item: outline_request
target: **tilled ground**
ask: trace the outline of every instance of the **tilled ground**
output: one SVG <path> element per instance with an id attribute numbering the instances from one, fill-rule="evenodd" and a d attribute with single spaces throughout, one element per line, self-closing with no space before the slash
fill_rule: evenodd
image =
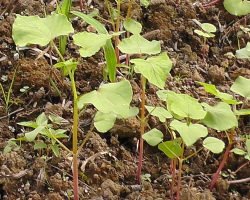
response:
<path id="1" fill-rule="evenodd" d="M 12 26 L 16 14 L 44 16 L 44 10 L 51 12 L 54 8 L 50 1 L 0 0 L 0 70 L 1 82 L 5 91 L 10 87 L 11 81 L 15 75 L 11 97 L 11 103 L 7 115 L 2 90 L 0 92 L 0 199 L 13 200 L 17 199 L 48 200 L 72 199 L 72 185 L 71 166 L 72 156 L 61 148 L 59 157 L 55 157 L 50 150 L 34 151 L 32 143 L 22 143 L 21 148 L 6 155 L 2 152 L 9 139 L 24 136 L 22 128 L 16 123 L 24 121 L 32 121 L 42 112 L 63 117 L 68 122 L 61 127 L 71 132 L 72 106 L 72 98 L 68 79 L 61 82 L 56 77 L 61 75 L 58 71 L 50 67 L 49 58 L 45 56 L 37 59 L 39 52 L 32 50 L 17 51 L 11 35 Z M 227 52 L 235 52 L 238 48 L 238 43 L 243 48 L 249 40 L 249 33 L 236 37 L 241 25 L 245 26 L 249 25 L 249 15 L 241 18 L 230 15 L 224 9 L 222 3 L 205 8 L 201 5 L 209 1 L 187 0 L 176 4 L 174 0 L 152 0 L 150 5 L 147 9 L 143 8 L 135 1 L 132 10 L 133 17 L 143 25 L 143 34 L 150 40 L 160 40 L 164 51 L 166 51 L 173 62 L 171 73 L 166 83 L 166 89 L 188 94 L 204 102 L 212 104 L 218 101 L 212 96 L 208 95 L 201 86 L 195 82 L 198 81 L 215 84 L 220 91 L 227 92 L 235 79 L 239 76 L 250 78 L 249 62 L 245 60 L 239 60 L 225 56 Z M 88 200 L 114 200 L 118 199 L 145 200 L 155 199 L 160 200 L 169 199 L 171 182 L 170 159 L 160 152 L 155 147 L 145 146 L 142 174 L 150 174 L 150 180 L 143 181 L 141 186 L 136 184 L 136 176 L 138 157 L 137 145 L 140 126 L 140 122 L 136 117 L 131 119 L 118 121 L 112 130 L 104 134 L 99 133 L 94 130 L 79 156 L 80 178 L 80 198 Z M 226 176 L 221 176 L 212 192 L 208 190 L 212 176 L 216 171 L 222 159 L 222 154 L 217 155 L 203 151 L 190 159 L 183 165 L 181 200 L 226 200 L 250 199 L 249 184 L 246 182 L 235 184 L 229 181 L 233 179 L 230 173 L 235 171 L 238 167 L 247 162 L 244 158 L 230 153 L 229 157 L 223 172 Z M 101 52 L 93 57 L 80 61 L 76 75 L 77 90 L 81 93 L 86 93 L 98 88 L 103 81 L 103 53 Z M 207 41 L 205 57 L 202 51 L 203 39 L 193 32 L 198 27 L 192 19 L 213 24 L 217 27 L 216 37 Z M 93 107 L 89 106 L 80 118 L 79 137 L 80 141 L 84 139 L 90 127 L 95 111 Z M 84 3 L 84 12 L 91 12 L 93 8 L 98 9 L 103 18 L 109 19 L 104 2 L 97 0 L 92 0 L 91 7 Z M 140 88 L 139 82 L 135 75 L 134 79 L 130 80 L 134 93 L 132 105 L 139 106 Z M 148 83 L 147 92 L 147 104 L 157 106 L 156 87 Z M 151 128 L 159 128 L 168 139 L 166 128 L 156 118 L 150 117 L 147 124 Z M 237 135 L 245 135 L 249 133 L 248 123 L 250 118 L 241 119 Z M 80 57 L 76 47 L 70 40 L 65 57 Z M 246 166 L 234 175 L 234 179 L 248 178 L 250 167 Z M 86 30 L 89 26 L 74 18 L 73 25 L 77 31 Z M 54 79 L 62 93 L 61 99 L 50 83 L 50 76 Z M 192 152 L 201 145 L 198 141 L 195 146 L 186 150 L 187 155 Z M 127 10 L 128 2 L 124 0 L 121 9 L 124 14 Z M 222 133 L 216 133 L 211 131 L 210 134 L 216 134 L 226 142 L 226 135 Z M 29 91 L 23 94 L 20 89 L 25 86 L 29 86 Z M 65 138 L 62 142 L 71 148 L 71 141 Z M 78 2 L 74 2 L 73 10 L 80 10 Z M 6 82 L 2 77 L 7 77 Z M 107 28 L 111 29 L 107 23 Z"/>

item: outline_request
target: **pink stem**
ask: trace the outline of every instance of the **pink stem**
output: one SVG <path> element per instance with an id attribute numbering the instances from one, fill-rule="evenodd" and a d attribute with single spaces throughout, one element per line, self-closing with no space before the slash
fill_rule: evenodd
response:
<path id="1" fill-rule="evenodd" d="M 221 1 L 222 0 L 215 0 L 207 4 L 204 4 L 203 7 L 208 7 L 213 5 Z"/>

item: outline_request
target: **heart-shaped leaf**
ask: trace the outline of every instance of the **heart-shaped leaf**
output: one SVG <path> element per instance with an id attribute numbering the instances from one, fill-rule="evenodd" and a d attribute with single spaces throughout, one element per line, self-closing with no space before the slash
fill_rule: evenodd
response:
<path id="1" fill-rule="evenodd" d="M 224 0 L 223 4 L 224 4 L 225 9 L 231 14 L 238 16 L 246 15 L 250 13 L 250 3 L 249 1 L 237 0 Z"/>
<path id="2" fill-rule="evenodd" d="M 235 115 L 232 111 L 230 106 L 227 104 L 223 102 L 219 102 L 219 103 L 212 107 L 205 103 L 202 103 L 202 104 L 207 112 L 207 114 L 203 120 L 202 120 L 204 124 L 210 127 L 219 131 L 222 131 L 230 129 L 238 126 L 238 121 Z"/>
<path id="3" fill-rule="evenodd" d="M 110 83 L 102 85 L 99 89 L 83 95 L 78 99 L 78 108 L 81 109 L 85 106 L 83 105 L 90 103 L 94 105 L 97 109 L 103 113 L 108 113 L 112 112 L 125 118 L 129 117 L 130 115 L 130 107 L 129 105 L 132 100 L 132 88 L 129 82 L 129 81 L 125 80 L 125 79 L 120 82 L 114 83 Z"/>
<path id="4" fill-rule="evenodd" d="M 193 145 L 200 137 L 206 137 L 208 133 L 207 128 L 202 125 L 198 124 L 191 124 L 187 125 L 186 123 L 183 123 L 177 120 L 175 120 L 171 122 L 170 125 L 172 127 L 179 132 L 180 135 L 186 145 L 189 146 Z"/>
<path id="5" fill-rule="evenodd" d="M 172 116 L 167 110 L 162 107 L 146 106 L 145 106 L 149 113 L 154 116 L 158 117 L 160 121 L 164 123 L 165 121 L 166 123 L 166 118 L 172 118 Z"/>
<path id="6" fill-rule="evenodd" d="M 86 32 L 81 32 L 83 33 L 78 33 L 74 35 L 73 34 L 74 43 L 77 45 L 81 46 L 80 50 L 79 51 L 81 56 L 84 57 L 89 57 L 93 55 L 100 50 L 100 48 L 106 44 L 107 40 L 108 40 L 113 36 L 111 36 L 108 34 L 98 34 Z"/>
<path id="7" fill-rule="evenodd" d="M 30 43 L 31 44 L 38 44 L 42 46 L 46 45 L 52 40 L 56 37 L 63 35 L 67 35 L 70 33 L 74 32 L 74 30 L 71 24 L 68 20 L 66 16 L 61 14 L 52 14 L 54 15 L 49 15 L 45 18 L 41 18 L 38 16 L 25 16 L 17 15 L 17 17 L 13 24 L 13 26 L 12 35 L 15 42 L 18 46 L 24 46 Z"/>
<path id="8" fill-rule="evenodd" d="M 142 137 L 149 145 L 154 146 L 155 146 L 160 143 L 163 139 L 163 133 L 155 128 L 151 130 L 146 133 L 143 134 Z"/>
<path id="9" fill-rule="evenodd" d="M 124 28 L 129 32 L 133 34 L 139 34 L 142 30 L 142 25 L 138 22 L 130 18 L 124 21 Z"/>
<path id="10" fill-rule="evenodd" d="M 172 66 L 172 62 L 171 61 L 166 53 L 163 53 L 158 56 L 148 58 L 147 60 L 139 59 L 132 59 L 131 62 L 135 64 L 135 67 L 134 68 L 137 73 L 141 73 L 143 76 L 147 78 L 149 82 L 157 86 L 158 87 L 163 89 L 164 88 L 167 77 Z"/>
<path id="11" fill-rule="evenodd" d="M 104 133 L 108 131 L 113 127 L 117 116 L 116 114 L 112 112 L 108 113 L 103 113 L 99 111 L 98 111 L 95 116 L 94 119 L 94 125 L 96 129 L 100 132 Z"/>
<path id="12" fill-rule="evenodd" d="M 150 42 L 150 41 L 147 40 L 140 35 L 138 34 L 134 34 L 136 35 L 133 35 L 128 38 L 124 39 L 119 43 L 118 48 L 119 48 L 121 52 L 128 54 L 156 54 L 160 53 L 161 49 L 160 43 L 159 42 L 154 40 Z"/>
<path id="13" fill-rule="evenodd" d="M 199 102 L 197 100 L 190 96 L 186 94 L 178 94 L 174 92 L 170 91 L 167 91 L 167 106 L 168 110 L 172 112 L 171 114 L 172 114 L 178 115 L 174 117 L 181 118 L 201 119 L 202 119 L 205 117 L 206 113 Z"/>

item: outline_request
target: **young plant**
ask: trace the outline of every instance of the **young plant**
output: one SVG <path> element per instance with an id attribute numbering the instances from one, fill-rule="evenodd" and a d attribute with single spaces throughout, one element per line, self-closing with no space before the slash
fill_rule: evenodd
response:
<path id="1" fill-rule="evenodd" d="M 11 81 L 11 83 L 10 84 L 7 92 L 5 91 L 3 86 L 1 82 L 0 85 L 0 87 L 3 95 L 3 99 L 5 103 L 5 113 L 7 114 L 11 105 L 12 102 L 10 98 L 11 98 L 12 89 L 14 82 L 16 74 L 16 72 L 17 68 L 15 68 Z"/>
<path id="2" fill-rule="evenodd" d="M 58 144 L 62 143 L 58 140 L 61 138 L 68 138 L 68 135 L 64 134 L 67 131 L 63 129 L 58 129 L 56 130 L 52 129 L 53 125 L 48 123 L 48 120 L 44 113 L 41 113 L 37 118 L 35 122 L 31 121 L 27 122 L 22 122 L 18 123 L 19 125 L 29 127 L 35 129 L 33 130 L 25 133 L 25 137 L 23 137 L 16 139 L 10 139 L 7 146 L 5 147 L 4 152 L 5 154 L 12 150 L 13 147 L 16 147 L 13 144 L 14 141 L 23 141 L 34 142 L 35 140 L 38 136 L 40 134 L 44 137 L 45 141 L 49 141 L 49 145 L 48 145 L 42 141 L 36 142 L 35 142 L 34 146 L 34 150 L 41 149 L 45 148 L 46 149 L 50 148 L 57 157 L 59 156 L 59 150 L 57 142 Z M 60 121 L 56 122 L 60 124 Z M 53 119 L 50 117 L 49 117 L 49 118 Z"/>
<path id="3" fill-rule="evenodd" d="M 232 146 L 236 141 L 235 140 L 235 130 L 234 130 L 238 125 L 237 121 L 234 119 L 238 120 L 238 116 L 243 115 L 249 115 L 250 113 L 250 109 L 244 109 L 244 107 L 250 98 L 248 87 L 250 80 L 243 77 L 239 76 L 235 81 L 231 87 L 230 90 L 238 94 L 244 98 L 243 102 L 238 102 L 234 100 L 232 95 L 225 93 L 220 92 L 216 89 L 214 85 L 210 84 L 202 83 L 198 82 L 204 86 L 205 90 L 210 93 L 221 99 L 224 102 L 219 102 L 216 106 L 217 110 L 218 111 L 214 110 L 215 112 L 220 113 L 219 112 L 224 115 L 226 110 L 223 108 L 230 107 L 229 105 L 235 105 L 242 104 L 241 108 L 238 110 L 234 109 L 233 115 L 227 111 L 227 115 L 228 117 L 229 118 L 225 119 L 221 117 L 221 119 L 214 120 L 213 124 L 207 123 L 206 124 L 206 125 L 219 131 L 225 130 L 229 130 L 229 133 L 227 133 L 228 143 L 228 145 L 224 154 L 223 159 L 220 164 L 220 165 L 215 174 L 210 184 L 210 185 L 209 189 L 212 190 L 218 178 L 220 173 L 224 166 L 227 160 L 230 150 Z M 214 116 L 210 115 L 209 118 Z M 220 107 L 217 106 L 220 105 Z"/>
<path id="4" fill-rule="evenodd" d="M 246 15 L 250 13 L 250 3 L 249 1 L 241 0 L 224 0 L 223 4 L 224 4 L 225 9 L 231 14 L 238 16 L 241 16 Z M 215 4 L 220 2 L 222 0 L 215 0 L 211 2 L 203 5 L 203 7 L 206 7 L 211 6 Z"/>
<path id="5" fill-rule="evenodd" d="M 203 42 L 202 53 L 203 59 L 204 61 L 207 54 L 208 47 L 206 43 L 207 39 L 208 38 L 216 36 L 212 33 L 216 32 L 216 27 L 213 25 L 209 23 L 201 23 L 198 21 L 194 19 L 193 21 L 199 26 L 202 30 L 195 29 L 194 32 L 203 37 Z"/>
<path id="6" fill-rule="evenodd" d="M 80 110 L 84 109 L 85 105 L 91 103 L 98 109 L 98 111 L 94 119 L 96 128 L 101 132 L 105 132 L 113 127 L 116 118 L 127 118 L 135 115 L 138 113 L 138 109 L 129 107 L 129 105 L 132 99 L 132 88 L 128 80 L 124 80 L 117 83 L 104 84 L 99 89 L 83 95 L 79 97 L 77 93 L 74 74 L 78 64 L 74 59 L 65 60 L 56 46 L 53 41 L 54 38 L 72 32 L 72 27 L 65 15 L 58 14 L 54 14 L 42 19 L 37 16 L 26 17 L 18 16 L 13 25 L 13 38 L 17 45 L 21 46 L 33 43 L 43 45 L 47 45 L 49 44 L 54 47 L 62 61 L 62 62 L 55 64 L 53 67 L 60 68 L 64 76 L 69 76 L 71 82 L 71 86 L 73 97 L 73 128 L 72 151 L 70 150 L 58 140 L 57 136 L 63 137 L 61 130 L 52 130 L 49 125 L 48 125 L 44 115 L 40 115 L 37 119 L 36 124 L 30 122 L 22 123 L 19 125 L 30 126 L 36 129 L 24 135 L 27 141 L 33 141 L 39 133 L 52 139 L 52 145 L 55 144 L 54 140 L 67 151 L 73 155 L 73 170 L 74 192 L 74 199 L 79 200 L 78 177 L 78 155 L 89 135 L 85 139 L 83 143 L 78 148 L 78 121 Z M 110 40 L 112 36 L 108 34 L 105 28 L 99 22 L 88 16 L 81 13 L 80 14 L 86 21 L 95 25 L 98 31 L 103 33 L 97 34 L 84 32 L 73 35 L 74 43 L 82 47 L 79 50 L 82 57 L 88 57 L 94 55 L 104 45 L 105 56 L 106 54 L 107 63 L 112 64 L 108 67 L 110 74 L 110 80 L 115 81 L 115 70 L 116 60 L 113 62 L 115 58 L 114 50 Z M 61 24 L 61 30 L 57 30 L 56 27 Z M 54 152 L 58 153 L 56 148 Z M 95 39 L 95 43 L 91 42 Z M 91 133 L 93 126 L 90 131 Z"/>
<path id="7" fill-rule="evenodd" d="M 139 185 L 141 181 L 141 176 L 143 153 L 143 141 L 142 137 L 145 131 L 146 120 L 145 115 L 146 90 L 146 82 L 148 81 L 158 87 L 162 89 L 164 88 L 166 79 L 171 68 L 171 62 L 169 58 L 166 53 L 162 53 L 158 56 L 154 56 L 144 59 L 142 57 L 143 54 L 153 55 L 161 52 L 160 42 L 156 41 L 149 41 L 142 37 L 140 33 L 142 29 L 141 25 L 137 22 L 131 19 L 124 22 L 124 26 L 127 31 L 133 34 L 132 36 L 121 41 L 118 46 L 119 50 L 123 53 L 128 54 L 138 54 L 140 58 L 130 60 L 131 63 L 134 64 L 134 71 L 141 74 L 141 91 L 142 89 L 141 98 L 141 104 L 140 117 L 141 123 L 139 145 L 139 164 L 138 162 L 137 180 Z"/>
<path id="8" fill-rule="evenodd" d="M 155 107 L 155 110 L 153 107 L 147 108 L 150 114 L 159 118 L 161 122 L 165 123 L 166 119 L 172 119 L 170 124 L 166 122 L 166 127 L 170 127 L 169 132 L 171 135 L 172 140 L 168 141 L 162 142 L 163 138 L 163 134 L 158 130 L 152 130 L 144 134 L 143 137 L 150 145 L 154 146 L 158 145 L 158 148 L 165 153 L 168 157 L 173 159 L 172 165 L 173 171 L 172 169 L 171 197 L 174 200 L 174 194 L 173 190 L 175 181 L 175 173 L 176 167 L 178 162 L 179 167 L 177 181 L 177 194 L 176 199 L 180 200 L 181 178 L 182 168 L 183 162 L 187 160 L 198 153 L 204 148 L 208 149 L 214 153 L 219 153 L 223 150 L 224 146 L 224 142 L 214 137 L 208 137 L 207 136 L 208 134 L 207 128 L 201 124 L 201 120 L 205 125 L 214 120 L 212 118 L 205 120 L 209 112 L 204 110 L 203 105 L 193 98 L 186 94 L 178 94 L 171 91 L 165 90 L 161 90 L 156 93 L 161 100 L 166 101 L 166 105 L 167 110 L 162 107 Z M 184 157 L 185 148 L 191 146 L 196 142 L 202 137 L 207 137 L 206 139 L 203 140 L 203 147 L 198 150 L 192 154 Z M 215 114 L 214 117 L 223 117 Z M 177 137 L 176 132 L 178 132 L 180 137 Z"/>
<path id="9" fill-rule="evenodd" d="M 100 49 L 101 45 L 103 49 L 104 50 L 104 54 L 106 62 L 109 78 L 111 82 L 115 82 L 116 76 L 116 69 L 117 61 L 116 54 L 114 48 L 112 44 L 111 38 L 108 33 L 104 25 L 103 25 L 92 17 L 77 11 L 72 11 L 72 15 L 73 14 L 81 18 L 86 22 L 91 25 L 97 30 L 100 35 L 104 35 L 108 36 L 106 40 L 105 44 L 100 45 L 96 44 L 93 46 L 98 45 Z M 85 47 L 84 41 L 81 42 L 80 36 L 75 36 L 77 39 L 76 44 L 77 44 L 83 47 L 83 49 L 92 49 L 93 44 L 88 41 L 88 46 Z M 93 34 L 85 33 L 78 33 L 81 34 L 91 35 Z M 85 57 L 84 53 L 82 56 Z M 97 49 L 94 47 L 93 47 L 93 48 Z M 78 39 L 79 37 L 79 41 Z"/>

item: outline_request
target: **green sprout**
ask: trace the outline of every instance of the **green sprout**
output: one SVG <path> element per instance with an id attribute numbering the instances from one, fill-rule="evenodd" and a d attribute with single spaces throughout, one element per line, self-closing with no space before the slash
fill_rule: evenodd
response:
<path id="1" fill-rule="evenodd" d="M 207 38 L 210 38 L 216 36 L 212 33 L 216 32 L 216 28 L 213 24 L 207 23 L 201 23 L 195 19 L 192 20 L 201 28 L 201 30 L 195 29 L 194 32 L 199 35 L 203 37 L 203 41 L 202 54 L 204 60 L 205 60 L 205 56 L 207 53 L 206 42 Z"/>

